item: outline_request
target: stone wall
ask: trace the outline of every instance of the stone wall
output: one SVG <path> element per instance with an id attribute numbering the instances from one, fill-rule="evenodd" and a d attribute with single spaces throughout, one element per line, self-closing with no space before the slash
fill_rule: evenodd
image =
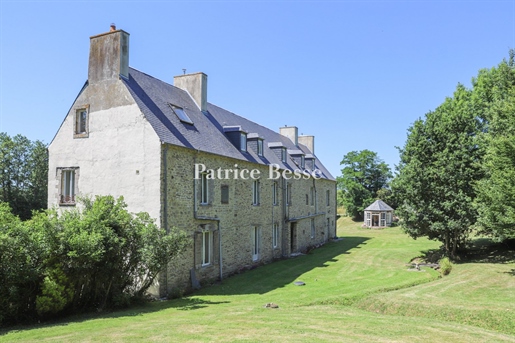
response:
<path id="1" fill-rule="evenodd" d="M 204 284 L 258 265 L 269 263 L 276 259 L 289 256 L 293 253 L 306 251 L 310 247 L 322 244 L 335 236 L 335 182 L 321 179 L 295 180 L 271 179 L 269 167 L 267 166 L 175 146 L 167 145 L 162 152 L 167 164 L 163 169 L 163 204 L 166 208 L 167 224 L 169 228 L 174 226 L 187 231 L 191 237 L 191 245 L 182 256 L 170 264 L 160 280 L 161 294 L 175 295 L 192 288 L 191 271 L 195 272 L 195 278 Z M 213 232 L 214 239 L 212 248 L 213 260 L 209 265 L 202 266 L 198 263 L 201 241 L 196 233 L 206 228 Z M 215 171 L 215 178 L 208 180 L 209 204 L 201 204 L 201 180 L 195 180 L 195 164 L 204 166 Z M 259 204 L 253 204 L 253 180 L 248 172 L 243 174 L 249 179 L 241 179 L 241 172 L 245 169 L 249 171 L 255 170 L 259 171 Z M 259 256 L 254 255 L 254 229 L 258 227 L 259 239 Z M 221 198 L 222 186 L 228 187 L 228 203 L 222 203 Z M 274 222 L 279 227 L 277 246 L 273 246 L 273 232 Z M 286 205 L 286 189 L 291 182 L 291 205 Z M 277 204 L 273 203 L 273 183 L 277 183 Z M 326 202 L 327 190 L 331 191 L 329 207 Z M 312 220 L 314 225 L 314 236 L 311 228 Z M 231 170 L 226 176 L 224 170 Z M 292 225 L 295 231 L 292 238 Z M 311 193 L 315 197 L 312 202 Z M 216 174 L 220 167 L 221 173 Z"/>

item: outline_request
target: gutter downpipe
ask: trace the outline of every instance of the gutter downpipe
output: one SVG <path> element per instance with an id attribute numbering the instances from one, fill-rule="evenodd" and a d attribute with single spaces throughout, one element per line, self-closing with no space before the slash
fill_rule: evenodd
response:
<path id="1" fill-rule="evenodd" d="M 169 234 L 168 218 L 167 213 L 168 213 L 167 209 L 168 205 L 167 200 L 167 180 L 168 176 L 167 163 L 167 148 L 166 144 L 162 141 L 162 159 L 163 159 L 162 163 L 164 171 L 164 178 L 163 185 L 164 189 L 163 194 L 164 192 L 163 207 L 163 214 L 164 228 L 167 235 Z M 168 298 L 168 262 L 166 269 L 165 267 L 164 275 L 165 281 L 166 295 Z"/>
<path id="2" fill-rule="evenodd" d="M 222 235 L 220 222 L 220 218 L 216 217 L 198 216 L 197 209 L 198 206 L 197 201 L 197 180 L 193 177 L 194 189 L 193 195 L 194 203 L 193 201 L 194 217 L 195 220 L 207 220 L 216 221 L 217 225 L 217 230 L 219 233 L 219 276 L 221 282 L 223 278 L 223 267 L 222 244 Z M 197 160 L 197 156 L 199 152 L 198 148 L 194 157 L 194 165 L 196 165 Z M 194 243 L 194 250 L 195 248 L 195 240 Z M 194 267 L 195 269 L 195 264 Z"/>

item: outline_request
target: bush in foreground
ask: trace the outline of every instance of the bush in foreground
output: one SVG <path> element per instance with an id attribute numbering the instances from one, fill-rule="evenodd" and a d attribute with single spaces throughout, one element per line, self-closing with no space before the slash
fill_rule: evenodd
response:
<path id="1" fill-rule="evenodd" d="M 62 314 L 119 307 L 129 304 L 133 299 L 142 297 L 160 272 L 172 258 L 180 254 L 189 240 L 185 233 L 174 228 L 168 233 L 158 228 L 147 213 L 130 214 L 122 197 L 116 200 L 111 196 L 98 196 L 94 201 L 87 199 L 83 200 L 83 211 L 76 208 L 59 214 L 54 210 L 36 214 L 30 221 L 22 222 L 10 213 L 7 206 L 0 207 L 0 277 L 5 281 L 0 287 L 0 322 L 16 322 Z"/>

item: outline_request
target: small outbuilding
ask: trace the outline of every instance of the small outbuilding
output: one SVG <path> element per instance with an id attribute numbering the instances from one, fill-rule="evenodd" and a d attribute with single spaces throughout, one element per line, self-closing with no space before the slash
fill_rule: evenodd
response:
<path id="1" fill-rule="evenodd" d="M 393 216 L 393 209 L 387 204 L 381 200 L 377 200 L 369 206 L 364 210 L 364 226 L 370 228 L 379 228 L 388 227 L 391 225 Z"/>

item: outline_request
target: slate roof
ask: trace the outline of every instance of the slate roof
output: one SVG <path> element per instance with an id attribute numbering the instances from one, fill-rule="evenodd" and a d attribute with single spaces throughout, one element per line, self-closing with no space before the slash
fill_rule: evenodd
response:
<path id="1" fill-rule="evenodd" d="M 295 170 L 299 168 L 290 156 L 284 164 L 267 143 L 280 143 L 289 150 L 300 150 L 306 154 L 311 154 L 308 148 L 300 143 L 296 147 L 290 139 L 276 132 L 208 102 L 206 112 L 201 112 L 188 92 L 146 74 L 133 68 L 129 68 L 129 78 L 123 81 L 144 115 L 154 129 L 162 142 L 260 164 L 268 165 L 274 163 L 285 169 Z M 242 152 L 231 143 L 224 132 L 223 126 L 240 126 L 243 131 L 254 134 L 264 139 L 263 156 L 259 156 L 250 148 L 247 152 Z M 182 108 L 192 121 L 193 125 L 182 122 L 174 113 L 169 105 L 174 105 Z M 336 180 L 317 158 L 314 166 L 319 169 L 322 177 L 331 180 Z"/>
<path id="2" fill-rule="evenodd" d="M 384 202 L 381 200 L 376 200 L 376 201 L 366 208 L 365 209 L 364 211 L 393 211 L 393 208 L 392 208 Z"/>

